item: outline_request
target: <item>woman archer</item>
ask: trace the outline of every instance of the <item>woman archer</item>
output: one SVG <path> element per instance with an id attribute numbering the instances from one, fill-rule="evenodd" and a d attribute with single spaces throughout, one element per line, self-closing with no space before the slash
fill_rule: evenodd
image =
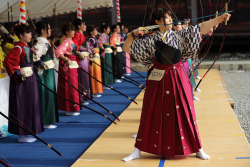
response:
<path id="1" fill-rule="evenodd" d="M 128 38 L 125 42 L 124 51 L 129 52 L 140 62 L 145 65 L 149 66 L 148 75 L 144 97 L 140 124 L 133 153 L 123 159 L 123 161 L 128 161 L 141 158 L 141 151 L 163 156 L 173 157 L 176 155 L 187 155 L 195 153 L 197 157 L 205 160 L 211 158 L 202 149 L 200 138 L 197 126 L 195 113 L 191 90 L 190 90 L 188 78 L 184 70 L 181 59 L 186 60 L 193 56 L 197 53 L 201 39 L 201 34 L 206 34 L 216 25 L 225 20 L 229 20 L 231 15 L 226 13 L 214 19 L 202 23 L 195 26 L 190 26 L 180 31 L 176 32 L 172 31 L 172 23 L 171 12 L 163 8 L 160 8 L 155 10 L 150 21 L 150 25 L 165 25 L 160 27 L 153 35 L 142 38 L 138 38 L 138 34 L 144 35 L 148 34 L 148 30 L 142 27 L 135 30 L 128 34 Z"/>

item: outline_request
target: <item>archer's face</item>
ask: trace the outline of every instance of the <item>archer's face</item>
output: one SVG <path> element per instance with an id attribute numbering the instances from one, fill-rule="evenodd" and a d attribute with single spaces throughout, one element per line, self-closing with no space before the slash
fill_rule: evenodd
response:
<path id="1" fill-rule="evenodd" d="M 169 24 L 171 25 L 166 25 L 166 27 L 165 25 L 166 29 L 170 29 L 171 28 L 172 30 L 172 24 L 170 24 L 174 21 L 172 20 L 171 16 L 167 15 L 166 15 L 165 19 L 163 19 L 161 20 L 165 23 L 162 24 Z"/>
<path id="2" fill-rule="evenodd" d="M 91 32 L 91 35 L 96 37 L 98 33 L 97 29 L 96 28 L 92 30 L 94 31 Z"/>
<path id="3" fill-rule="evenodd" d="M 46 32 L 49 34 L 47 34 L 49 38 L 51 35 L 51 28 L 49 24 L 48 25 L 48 31 Z"/>
<path id="4" fill-rule="evenodd" d="M 108 34 L 110 33 L 110 27 L 109 27 L 105 30 L 106 34 Z"/>
<path id="5" fill-rule="evenodd" d="M 26 31 L 24 34 L 20 34 L 20 41 L 27 43 L 29 43 L 30 42 L 32 37 L 32 33 L 30 32 L 26 33 Z"/>
<path id="6" fill-rule="evenodd" d="M 166 16 L 166 17 L 161 19 L 160 21 L 156 20 L 156 24 L 160 25 L 164 25 L 166 26 L 162 26 L 162 29 L 169 30 L 167 29 L 172 29 L 172 23 L 171 25 L 172 21 L 171 15 L 170 17 L 167 13 Z M 165 25 L 166 23 L 167 25 Z"/>
<path id="7" fill-rule="evenodd" d="M 121 29 L 120 31 L 120 27 L 121 26 L 117 25 L 115 31 L 118 33 L 120 33 Z"/>
<path id="8" fill-rule="evenodd" d="M 69 38 L 73 38 L 75 34 L 75 30 L 69 30 L 71 31 L 66 31 L 66 36 Z"/>
<path id="9" fill-rule="evenodd" d="M 84 32 L 85 30 L 86 32 L 86 27 L 85 22 L 81 22 L 83 23 L 79 26 L 78 26 L 80 31 Z"/>

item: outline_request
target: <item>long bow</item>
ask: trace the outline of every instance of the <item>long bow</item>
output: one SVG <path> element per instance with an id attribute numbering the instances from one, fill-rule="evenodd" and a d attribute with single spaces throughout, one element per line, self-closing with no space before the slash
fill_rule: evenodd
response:
<path id="1" fill-rule="evenodd" d="M 196 91 L 197 89 L 204 78 L 211 69 L 215 63 L 218 59 L 220 55 L 223 48 L 226 36 L 227 25 L 227 21 L 225 21 L 225 25 L 224 32 L 223 40 L 219 51 L 218 54 L 215 59 L 211 66 L 210 66 L 206 72 L 198 83 L 196 87 L 195 88 Z M 225 10 L 226 14 L 228 10 L 228 2 L 229 1 L 225 0 Z"/>
<path id="2" fill-rule="evenodd" d="M 197 69 L 201 62 L 205 59 L 209 52 L 212 46 L 214 39 L 215 29 L 214 29 L 212 34 L 211 36 L 207 36 L 206 40 L 204 42 L 204 38 L 202 41 L 200 45 L 201 45 L 200 49 L 199 50 L 197 55 L 196 53 L 196 57 L 193 59 L 191 60 L 193 61 L 190 69 L 188 73 L 189 73 L 188 77 L 190 78 L 193 72 Z M 195 63 L 201 52 L 206 44 L 207 44 L 207 46 L 205 50 L 203 55 L 204 55 L 197 65 L 195 65 Z M 209 1 L 210 9 L 210 18 L 211 20 L 212 11 L 212 7 L 211 0 L 207 0 Z M 203 9 L 202 0 L 200 0 L 200 4 L 202 12 L 202 17 L 204 17 Z M 216 14 L 218 14 L 218 9 L 217 11 L 218 2 L 216 5 Z M 217 15 L 214 17 L 218 17 L 218 15 Z M 204 19 L 201 21 L 204 22 Z M 211 37 L 212 35 L 212 39 Z"/>

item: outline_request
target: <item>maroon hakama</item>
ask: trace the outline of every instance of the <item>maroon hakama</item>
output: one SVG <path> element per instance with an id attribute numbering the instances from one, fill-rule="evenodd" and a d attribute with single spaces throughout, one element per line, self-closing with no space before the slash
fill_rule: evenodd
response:
<path id="1" fill-rule="evenodd" d="M 201 144 L 196 119 L 190 84 L 181 62 L 177 63 L 174 65 L 163 65 L 155 61 L 154 60 L 154 65 L 149 72 L 149 76 L 153 68 L 166 71 L 161 81 L 147 80 L 146 86 L 140 124 L 135 146 L 142 151 L 158 155 L 174 157 L 176 155 L 188 155 L 197 152 L 201 149 Z"/>

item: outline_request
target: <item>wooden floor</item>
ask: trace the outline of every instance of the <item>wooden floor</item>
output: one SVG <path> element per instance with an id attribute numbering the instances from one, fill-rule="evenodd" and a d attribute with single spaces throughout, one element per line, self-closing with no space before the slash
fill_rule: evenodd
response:
<path id="1" fill-rule="evenodd" d="M 133 150 L 135 140 L 131 136 L 137 132 L 138 128 L 144 91 L 140 93 L 136 99 L 139 105 L 131 104 L 123 113 L 120 117 L 121 121 L 116 125 L 111 125 L 95 142 L 72 166 L 75 167 L 126 167 L 131 166 L 135 167 L 139 166 L 146 167 L 156 167 L 161 166 L 168 167 L 168 166 L 183 167 L 250 167 L 250 148 L 243 131 L 240 126 L 235 116 L 230 104 L 232 101 L 227 91 L 223 80 L 219 71 L 215 70 L 211 70 L 211 71 L 200 85 L 201 93 L 195 93 L 196 96 L 200 98 L 200 101 L 195 101 L 196 115 L 202 143 L 204 151 L 211 156 L 211 160 L 201 160 L 196 158 L 194 154 L 186 157 L 182 156 L 179 156 L 175 158 L 169 158 L 161 161 L 161 157 L 146 153 L 142 153 L 142 158 L 128 162 L 121 161 L 121 159 L 130 154 Z M 200 77 L 206 71 L 200 70 Z"/>

